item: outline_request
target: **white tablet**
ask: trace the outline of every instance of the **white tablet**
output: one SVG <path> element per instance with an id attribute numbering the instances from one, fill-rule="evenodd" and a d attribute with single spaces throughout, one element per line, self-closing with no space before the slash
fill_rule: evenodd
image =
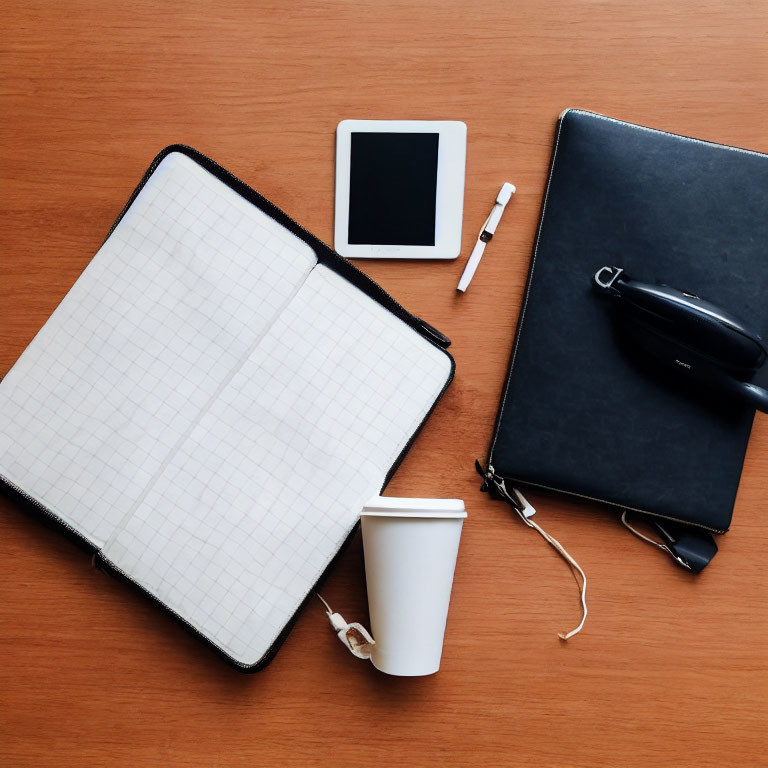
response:
<path id="1" fill-rule="evenodd" d="M 454 259 L 460 254 L 461 242 L 466 146 L 466 124 L 456 121 L 409 121 L 343 120 L 337 127 L 336 160 L 335 249 L 344 256 L 351 258 L 411 258 Z"/>

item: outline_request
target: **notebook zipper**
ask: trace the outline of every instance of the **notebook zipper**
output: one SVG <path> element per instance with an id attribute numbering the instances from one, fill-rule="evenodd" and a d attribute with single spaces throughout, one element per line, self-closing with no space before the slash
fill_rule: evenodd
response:
<path id="1" fill-rule="evenodd" d="M 91 551 L 99 551 L 92 542 L 76 529 L 60 517 L 56 515 L 41 502 L 29 494 L 16 484 L 4 476 L 0 475 L 0 481 L 17 495 L 39 512 L 63 528 L 80 543 L 86 545 L 87 549 Z"/>

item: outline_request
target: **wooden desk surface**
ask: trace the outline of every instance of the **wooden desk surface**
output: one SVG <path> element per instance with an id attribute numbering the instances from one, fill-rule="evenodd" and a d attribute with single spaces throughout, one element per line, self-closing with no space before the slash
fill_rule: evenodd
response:
<path id="1" fill-rule="evenodd" d="M 468 508 L 441 673 L 427 679 L 391 679 L 347 655 L 328 629 L 319 604 L 306 611 L 275 661 L 261 674 L 246 677 L 232 670 L 144 599 L 98 571 L 67 541 L 3 500 L 0 521 L 1 616 L 0 763 L 9 766 L 317 766 L 321 765 L 742 766 L 766 764 L 768 594 L 765 564 L 768 420 L 757 417 L 731 532 L 720 540 L 720 552 L 709 571 L 693 579 L 620 529 L 612 513 L 533 495 L 550 531 L 568 545 L 590 575 L 590 616 L 584 634 L 564 646 L 555 635 L 578 619 L 576 593 L 569 571 L 546 544 L 478 490 L 473 460 L 484 457 L 504 375 L 543 191 L 555 118 L 570 105 L 702 138 L 768 151 L 768 6 L 763 2 L 489 0 L 230 2 L 144 2 L 4 2 L 1 19 L 0 373 L 9 368 L 88 262 L 154 153 L 178 140 L 198 147 L 253 185 L 330 243 L 332 236 L 335 125 L 344 117 L 465 120 L 469 133 L 463 256 L 448 263 L 366 263 L 362 266 L 405 304 L 452 337 L 458 368 L 455 381 L 389 488 L 390 495 L 463 496 Z M 499 185 L 509 178 L 519 190 L 467 296 L 457 297 L 454 290 L 467 253 Z M 366 615 L 360 541 L 331 572 L 324 594 L 347 617 Z"/>

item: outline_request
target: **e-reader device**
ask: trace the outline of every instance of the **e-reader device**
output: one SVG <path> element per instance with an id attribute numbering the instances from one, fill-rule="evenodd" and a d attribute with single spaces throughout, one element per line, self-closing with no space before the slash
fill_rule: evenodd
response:
<path id="1" fill-rule="evenodd" d="M 406 258 L 455 259 L 460 253 L 461 241 L 466 149 L 466 124 L 458 121 L 414 121 L 344 120 L 338 124 L 336 150 L 335 249 L 347 258 Z"/>

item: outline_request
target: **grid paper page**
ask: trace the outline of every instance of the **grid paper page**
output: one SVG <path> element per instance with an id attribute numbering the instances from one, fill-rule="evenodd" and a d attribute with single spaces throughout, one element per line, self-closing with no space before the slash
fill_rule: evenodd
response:
<path id="1" fill-rule="evenodd" d="M 141 498 L 151 480 L 215 394 L 237 368 L 317 263 L 312 249 L 183 154 L 173 152 L 163 159 L 110 237 L 0 385 L 0 474 L 32 496 L 94 543 L 100 546 Z"/>
<path id="2" fill-rule="evenodd" d="M 326 567 L 357 520 L 363 504 L 380 490 L 387 472 L 436 399 L 451 373 L 449 358 L 358 289 L 320 264 L 193 430 L 134 513 L 106 544 L 104 555 L 242 664 L 253 664 L 262 657 Z"/>

